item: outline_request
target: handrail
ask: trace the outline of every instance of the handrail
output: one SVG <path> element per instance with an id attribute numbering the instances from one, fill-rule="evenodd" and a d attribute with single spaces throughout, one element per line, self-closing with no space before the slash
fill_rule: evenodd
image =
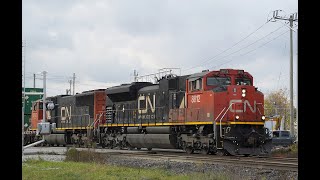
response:
<path id="1" fill-rule="evenodd" d="M 99 119 L 100 121 L 100 119 L 103 114 L 104 113 L 100 113 L 100 116 L 90 124 L 90 121 L 89 124 L 88 123 L 87 128 L 91 128 Z"/>
<path id="2" fill-rule="evenodd" d="M 224 113 L 220 120 L 220 136 L 222 139 L 222 126 L 221 122 L 227 112 L 233 104 L 236 104 L 234 103 L 230 103 L 229 107 L 227 109 Z M 224 108 L 221 112 L 225 109 L 226 108 Z M 221 114 L 220 112 L 219 116 Z"/>
<path id="3" fill-rule="evenodd" d="M 225 109 L 226 107 L 223 108 L 223 109 L 219 114 L 215 120 L 216 121 L 221 114 Z"/>

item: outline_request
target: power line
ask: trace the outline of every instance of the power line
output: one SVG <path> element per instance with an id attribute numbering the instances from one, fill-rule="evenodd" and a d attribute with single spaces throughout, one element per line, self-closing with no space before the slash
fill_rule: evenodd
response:
<path id="1" fill-rule="evenodd" d="M 280 27 L 266 35 L 250 44 L 246 46 L 241 48 L 238 50 L 231 53 L 216 60 L 214 61 L 217 61 L 225 58 L 242 50 L 254 44 L 268 36 L 277 31 L 283 27 L 285 26 L 282 26 Z M 214 62 L 213 60 L 211 63 Z"/>
<path id="2" fill-rule="evenodd" d="M 238 56 L 243 56 L 248 54 L 264 46 L 270 42 L 274 40 L 287 33 L 288 32 L 290 31 L 289 30 L 287 31 L 286 31 L 278 36 L 277 36 L 269 41 L 268 41 L 260 46 L 259 46 L 256 48 L 243 54 L 242 54 Z M 226 62 L 216 66 L 213 66 L 210 68 L 209 69 L 215 68 L 228 63 L 234 60 L 233 58 L 232 60 L 230 60 Z"/>
<path id="3" fill-rule="evenodd" d="M 268 20 L 267 22 L 263 24 L 254 31 L 250 33 L 250 34 L 243 38 L 239 41 L 235 43 L 235 44 L 221 52 L 213 57 L 208 59 L 209 60 L 206 60 L 199 65 L 194 66 L 185 70 L 182 71 L 187 71 L 195 68 L 205 64 L 212 59 L 220 55 L 229 50 L 237 45 L 241 42 L 248 38 L 249 37 L 260 29 L 271 20 Z"/>

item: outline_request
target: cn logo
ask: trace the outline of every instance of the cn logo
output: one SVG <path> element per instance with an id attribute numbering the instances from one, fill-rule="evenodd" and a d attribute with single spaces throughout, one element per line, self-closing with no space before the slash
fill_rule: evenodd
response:
<path id="1" fill-rule="evenodd" d="M 254 101 L 253 108 L 250 104 L 248 100 L 243 101 L 243 109 L 232 109 L 235 107 L 235 104 L 239 103 L 242 103 L 242 100 L 230 100 L 229 107 L 231 105 L 230 109 L 231 112 L 235 112 L 239 113 L 246 112 L 247 110 L 247 106 L 248 106 L 250 110 L 254 113 L 256 112 L 256 101 Z M 234 105 L 232 105 L 230 104 L 234 104 Z"/>
<path id="2" fill-rule="evenodd" d="M 155 111 L 155 105 L 156 97 L 154 93 L 153 98 L 153 103 L 151 103 L 151 101 L 150 96 L 143 96 L 145 95 L 139 96 L 138 101 L 138 108 L 140 111 L 140 101 L 146 100 L 145 101 L 145 109 L 143 109 L 142 108 L 141 113 L 144 114 L 148 112 L 147 109 L 148 111 L 148 105 L 149 105 L 152 112 L 153 114 Z"/>

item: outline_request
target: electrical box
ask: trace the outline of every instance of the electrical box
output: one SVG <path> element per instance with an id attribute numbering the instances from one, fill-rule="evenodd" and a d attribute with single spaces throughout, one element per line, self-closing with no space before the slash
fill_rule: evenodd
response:
<path id="1" fill-rule="evenodd" d="M 51 127 L 49 122 L 46 122 L 42 123 L 38 123 L 37 126 L 37 134 L 43 135 L 48 134 L 52 133 L 51 132 Z"/>

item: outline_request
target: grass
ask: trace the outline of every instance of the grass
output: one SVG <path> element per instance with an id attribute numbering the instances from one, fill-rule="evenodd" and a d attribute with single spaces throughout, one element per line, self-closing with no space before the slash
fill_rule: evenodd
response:
<path id="1" fill-rule="evenodd" d="M 183 174 L 174 173 L 171 168 L 171 164 L 162 169 L 153 167 L 148 168 L 117 166 L 105 164 L 105 160 L 109 157 L 92 149 L 82 151 L 79 151 L 74 148 L 70 148 L 66 153 L 66 158 L 64 162 L 58 162 L 46 161 L 39 157 L 39 160 L 26 159 L 22 166 L 22 180 L 29 180 L 45 179 L 54 180 L 60 179 L 83 180 L 91 179 L 130 180 L 194 180 L 211 179 L 215 180 L 244 179 L 244 177 L 240 177 L 240 175 L 229 173 L 225 171 L 220 173 L 216 172 L 202 172 Z M 198 162 L 197 167 L 202 167 L 205 165 Z"/>
<path id="2" fill-rule="evenodd" d="M 298 144 L 297 143 L 290 146 L 287 148 L 282 148 L 272 151 L 272 156 L 275 157 L 296 157 L 297 159 L 298 155 Z"/>
<path id="3" fill-rule="evenodd" d="M 62 162 L 53 162 L 41 160 L 28 160 L 23 163 L 22 170 L 22 179 L 26 180 L 30 179 L 34 180 L 41 179 L 55 180 L 60 179 L 81 180 L 94 179 L 127 180 L 173 180 L 214 179 L 221 180 L 232 179 L 236 179 L 224 174 L 204 173 L 194 173 L 186 175 L 181 174 L 181 175 L 170 172 L 163 169 L 145 168 L 134 168 L 115 166 L 97 163 L 71 162 L 72 161 Z"/>
<path id="4" fill-rule="evenodd" d="M 45 161 L 39 157 L 39 160 L 27 160 L 23 163 L 22 170 L 23 180 L 33 179 L 31 180 L 44 179 L 55 180 L 59 179 L 82 180 L 92 179 L 129 180 L 174 180 L 215 179 L 219 180 L 236 179 L 233 174 L 232 176 L 222 173 L 200 173 L 180 174 L 176 174 L 171 171 L 165 169 L 147 168 L 137 168 L 118 166 L 108 165 L 104 163 L 107 157 L 104 154 L 95 152 L 94 149 L 89 149 L 85 151 L 79 151 L 74 148 L 67 150 L 65 162 L 55 162 Z"/>
<path id="5" fill-rule="evenodd" d="M 79 151 L 74 148 L 70 148 L 66 153 L 66 161 L 83 162 L 91 162 L 100 163 L 104 163 L 104 161 L 106 157 L 107 156 L 101 153 L 95 152 L 95 150 L 90 148 L 87 150 L 83 151 Z"/>

